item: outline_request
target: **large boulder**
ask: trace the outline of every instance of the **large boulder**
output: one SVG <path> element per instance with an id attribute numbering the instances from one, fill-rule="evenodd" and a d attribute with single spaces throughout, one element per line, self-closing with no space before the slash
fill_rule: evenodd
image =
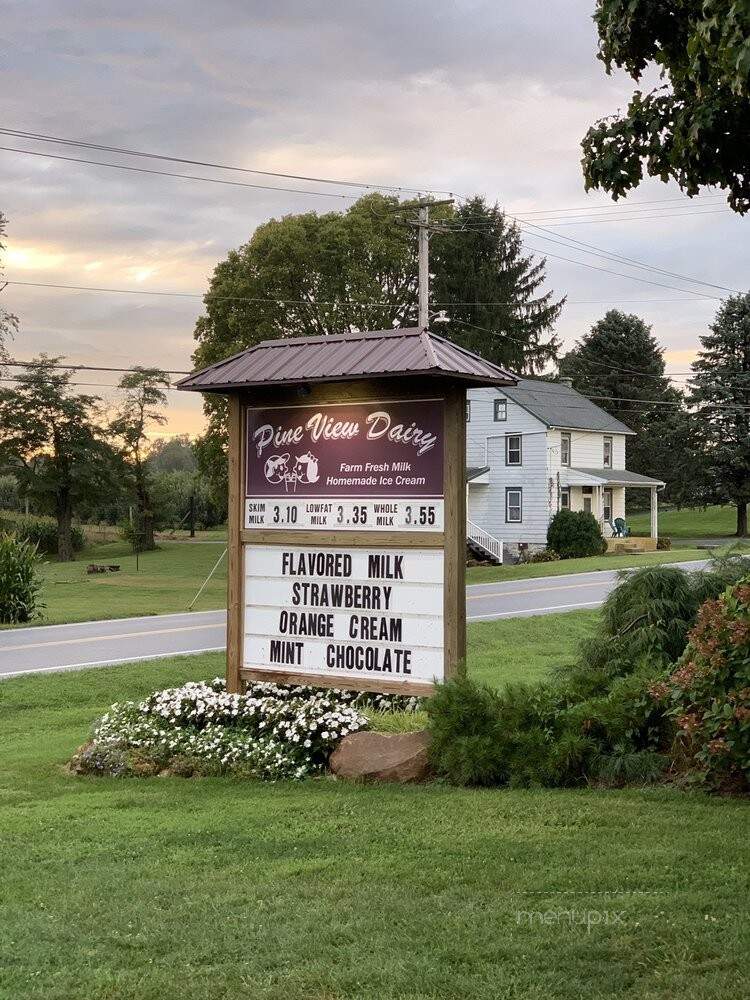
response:
<path id="1" fill-rule="evenodd" d="M 329 766 L 332 773 L 341 778 L 390 782 L 418 782 L 426 780 L 429 776 L 428 750 L 429 733 L 424 731 L 392 734 L 369 731 L 358 732 L 345 737 L 331 756 Z"/>

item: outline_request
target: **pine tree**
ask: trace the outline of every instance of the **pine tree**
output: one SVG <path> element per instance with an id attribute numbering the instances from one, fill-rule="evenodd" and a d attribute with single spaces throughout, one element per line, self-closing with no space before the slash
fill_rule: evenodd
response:
<path id="1" fill-rule="evenodd" d="M 497 205 L 489 207 L 483 198 L 476 197 L 464 203 L 440 226 L 430 248 L 432 277 L 430 298 L 435 310 L 445 310 L 449 321 L 439 332 L 455 342 L 495 363 L 519 372 L 533 374 L 556 359 L 559 343 L 551 332 L 566 300 L 553 300 L 553 291 L 539 292 L 546 279 L 546 260 L 524 254 L 521 234 L 516 224 L 509 221 Z"/>
<path id="2" fill-rule="evenodd" d="M 717 499 L 734 504 L 737 509 L 737 535 L 745 538 L 748 534 L 747 506 L 750 501 L 750 293 L 730 297 L 722 304 L 708 334 L 701 338 L 702 349 L 693 365 L 694 376 L 691 380 L 690 404 L 698 408 L 698 423 L 701 449 Z"/>
<path id="3" fill-rule="evenodd" d="M 560 374 L 573 380 L 574 389 L 589 397 L 597 397 L 593 401 L 637 433 L 627 441 L 627 466 L 631 471 L 663 480 L 667 483 L 667 499 L 682 502 L 697 501 L 702 495 L 702 482 L 688 458 L 694 451 L 694 429 L 683 406 L 683 396 L 666 378 L 663 353 L 649 326 L 640 317 L 610 309 L 559 363 Z"/>

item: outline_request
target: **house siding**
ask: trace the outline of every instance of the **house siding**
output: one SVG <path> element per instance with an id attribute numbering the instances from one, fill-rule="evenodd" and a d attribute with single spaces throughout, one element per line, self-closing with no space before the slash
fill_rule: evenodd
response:
<path id="1" fill-rule="evenodd" d="M 467 425 L 467 465 L 482 467 L 489 464 L 489 482 L 485 485 L 468 486 L 468 518 L 510 546 L 520 543 L 545 544 L 551 506 L 556 500 L 547 468 L 548 450 L 547 442 L 548 432 L 543 422 L 509 399 L 507 403 L 507 421 L 494 421 L 494 399 L 505 397 L 500 389 L 474 389 L 466 394 L 471 402 L 471 418 Z M 523 492 L 522 523 L 505 523 L 505 488 L 520 488 Z M 505 437 L 507 433 L 522 434 L 522 466 L 505 466 Z"/>

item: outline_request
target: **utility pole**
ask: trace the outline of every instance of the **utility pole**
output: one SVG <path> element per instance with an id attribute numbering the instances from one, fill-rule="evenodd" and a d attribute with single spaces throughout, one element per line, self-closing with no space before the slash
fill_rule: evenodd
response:
<path id="1" fill-rule="evenodd" d="M 429 328 L 429 204 L 420 203 L 418 218 L 418 254 L 419 264 L 418 273 L 419 291 L 418 326 L 421 331 Z"/>
<path id="2" fill-rule="evenodd" d="M 421 199 L 416 202 L 405 203 L 396 207 L 393 211 L 400 212 L 415 208 L 419 209 L 417 219 L 408 220 L 405 224 L 416 227 L 418 231 L 418 326 L 420 330 L 428 329 L 430 320 L 429 309 L 429 245 L 430 233 L 441 231 L 439 227 L 434 227 L 431 231 L 429 223 L 429 207 L 455 203 L 453 198 L 436 201 L 429 199 Z"/>

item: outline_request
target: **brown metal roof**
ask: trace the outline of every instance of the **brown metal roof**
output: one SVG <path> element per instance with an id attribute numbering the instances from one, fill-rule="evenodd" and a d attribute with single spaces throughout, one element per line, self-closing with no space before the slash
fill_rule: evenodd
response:
<path id="1" fill-rule="evenodd" d="M 176 386 L 184 390 L 215 392 L 265 385 L 284 385 L 315 382 L 331 382 L 380 376 L 407 376 L 420 375 L 455 379 L 472 386 L 513 385 L 518 381 L 513 374 L 433 333 L 415 328 L 407 328 L 315 337 L 303 337 L 266 341 L 180 380 Z"/>

